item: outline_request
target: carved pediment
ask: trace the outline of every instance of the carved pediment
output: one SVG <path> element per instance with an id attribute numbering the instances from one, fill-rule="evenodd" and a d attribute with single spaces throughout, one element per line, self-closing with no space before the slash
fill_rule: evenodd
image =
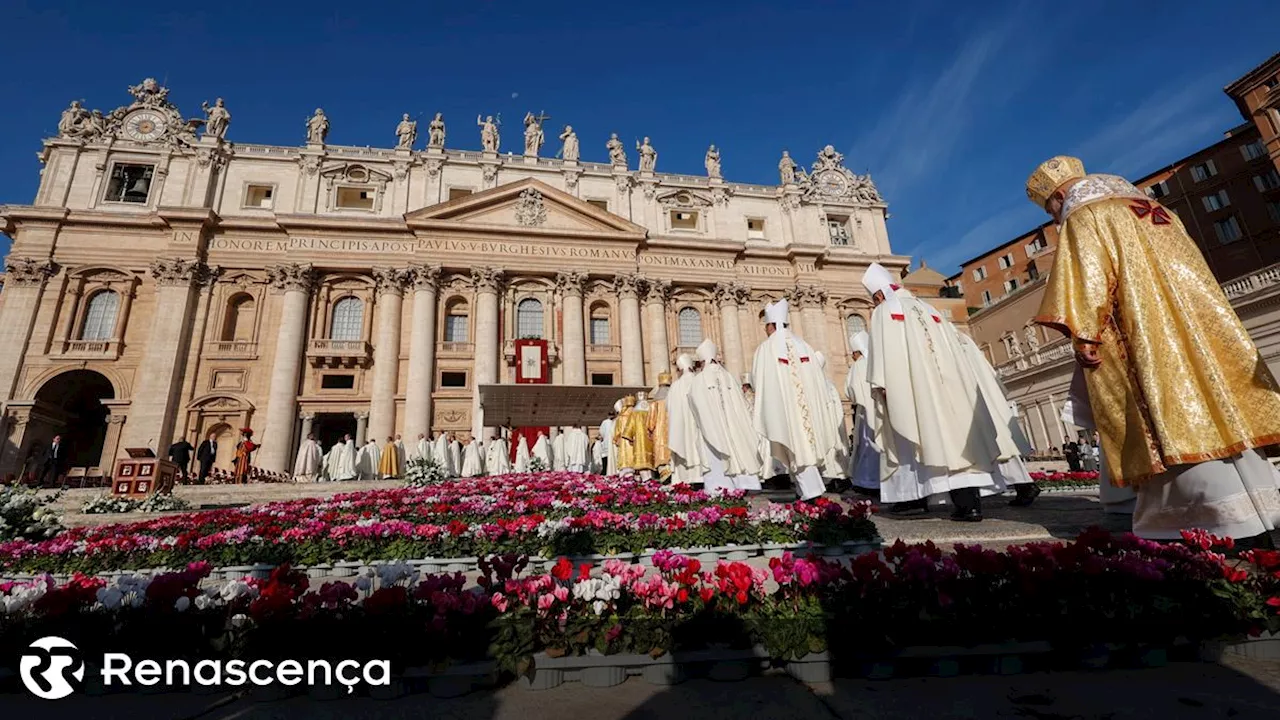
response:
<path id="1" fill-rule="evenodd" d="M 391 173 L 358 163 L 339 162 L 326 165 L 320 169 L 320 175 L 330 182 L 340 182 L 384 186 L 391 181 L 392 177 Z"/>
<path id="2" fill-rule="evenodd" d="M 515 228 L 531 231 L 563 231 L 573 233 L 627 233 L 642 236 L 645 232 L 643 228 L 627 220 L 533 179 L 525 179 L 408 213 L 405 217 L 410 226 L 438 226 L 442 223 L 466 226 Z"/>
<path id="3" fill-rule="evenodd" d="M 713 203 L 713 199 L 703 192 L 685 189 L 677 189 L 658 194 L 656 199 L 662 207 L 673 208 L 701 208 L 710 207 Z"/>
<path id="4" fill-rule="evenodd" d="M 245 271 L 233 271 L 222 276 L 221 281 L 226 284 L 230 284 L 245 287 L 266 282 L 265 277 L 257 274 Z"/>

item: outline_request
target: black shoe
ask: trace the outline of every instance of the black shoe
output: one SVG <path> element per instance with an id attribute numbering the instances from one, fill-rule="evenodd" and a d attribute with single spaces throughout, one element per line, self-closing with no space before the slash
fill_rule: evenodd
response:
<path id="1" fill-rule="evenodd" d="M 1038 484 L 1033 482 L 1029 485 L 1020 485 L 1016 486 L 1017 496 L 1008 503 L 1011 507 L 1026 507 L 1031 505 L 1042 492 Z M 1023 488 L 1030 488 L 1024 492 Z"/>
<path id="2" fill-rule="evenodd" d="M 983 517 L 980 511 L 975 509 L 966 510 L 953 512 L 950 519 L 956 522 L 981 522 Z"/>
<path id="3" fill-rule="evenodd" d="M 890 512 L 896 514 L 924 514 L 928 512 L 928 507 L 926 498 L 921 500 L 893 503 L 890 508 Z"/>

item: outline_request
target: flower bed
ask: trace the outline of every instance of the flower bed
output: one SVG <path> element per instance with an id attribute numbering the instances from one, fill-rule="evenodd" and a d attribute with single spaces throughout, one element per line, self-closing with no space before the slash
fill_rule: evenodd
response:
<path id="1" fill-rule="evenodd" d="M 190 562 L 207 561 L 217 566 L 268 564 L 316 565 L 348 560 L 367 561 L 412 558 L 462 558 L 511 553 L 538 556 L 638 553 L 650 548 L 696 548 L 808 541 L 830 545 L 878 539 L 868 501 L 846 506 L 828 501 L 750 508 L 740 493 L 713 498 L 700 491 L 636 479 L 610 478 L 561 472 L 466 479 L 425 487 L 378 490 L 163 517 L 136 523 L 70 529 L 51 539 L 0 542 L 0 566 L 11 571 L 63 572 L 186 566 Z"/>
<path id="2" fill-rule="evenodd" d="M 1050 491 L 1057 490 L 1064 490 L 1096 488 L 1099 483 L 1099 473 L 1094 471 L 1086 472 L 1054 472 L 1034 472 L 1030 473 L 1031 478 L 1036 482 L 1041 489 Z"/>
<path id="3" fill-rule="evenodd" d="M 749 657 L 755 647 L 778 663 L 829 653 L 830 658 L 912 657 L 912 647 L 1048 644 L 1059 651 L 1076 652 L 1110 643 L 1168 647 L 1180 635 L 1195 641 L 1280 630 L 1280 552 L 1245 552 L 1243 568 L 1214 552 L 1216 539 L 1203 533 L 1187 533 L 1188 544 L 1163 545 L 1093 530 L 1069 544 L 1032 543 L 1000 553 L 960 544 L 950 555 L 931 544 L 891 546 L 882 555 L 867 553 L 848 565 L 817 558 L 777 557 L 767 570 L 732 561 L 703 567 L 696 559 L 667 552 L 656 555 L 654 569 L 611 559 L 593 570 L 561 559 L 550 573 L 522 576 L 526 560 L 507 556 L 484 560 L 479 584 L 469 588 L 461 575 L 420 576 L 406 564 L 389 564 L 351 583 L 333 581 L 312 589 L 305 575 L 281 566 L 267 578 L 232 582 L 201 590 L 208 564 L 150 577 L 126 575 L 111 582 L 82 576 L 60 586 L 47 577 L 28 584 L 0 584 L 0 657 L 14 657 L 35 638 L 53 634 L 71 640 L 88 655 L 104 648 L 140 657 L 269 659 L 342 657 L 389 660 L 400 669 L 492 660 L 508 674 L 530 675 L 539 658 L 689 654 L 706 649 L 742 650 Z"/>

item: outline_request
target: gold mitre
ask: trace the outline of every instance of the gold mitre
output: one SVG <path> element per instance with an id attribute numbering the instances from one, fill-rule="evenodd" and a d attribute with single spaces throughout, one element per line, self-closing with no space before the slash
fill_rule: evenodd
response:
<path id="1" fill-rule="evenodd" d="M 657 381 L 659 386 L 667 385 L 671 385 L 671 374 L 668 372 L 660 372 Z"/>
<path id="2" fill-rule="evenodd" d="M 634 395 L 626 395 L 622 400 L 622 405 L 624 409 L 634 407 L 636 403 L 636 399 Z"/>
<path id="3" fill-rule="evenodd" d="M 1084 177 L 1086 174 L 1082 161 L 1078 158 L 1067 156 L 1057 156 L 1046 161 L 1038 166 L 1028 179 L 1026 185 L 1027 196 L 1042 209 L 1049 198 L 1058 187 L 1071 180 Z"/>

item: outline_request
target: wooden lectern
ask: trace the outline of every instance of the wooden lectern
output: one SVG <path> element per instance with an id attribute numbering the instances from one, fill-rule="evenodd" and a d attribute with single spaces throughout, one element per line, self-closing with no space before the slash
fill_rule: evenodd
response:
<path id="1" fill-rule="evenodd" d="M 151 448 L 126 448 L 129 458 L 117 460 L 112 480 L 112 495 L 135 498 L 144 498 L 157 492 L 165 494 L 170 493 L 179 470 L 177 465 L 169 461 L 157 458 Z"/>

